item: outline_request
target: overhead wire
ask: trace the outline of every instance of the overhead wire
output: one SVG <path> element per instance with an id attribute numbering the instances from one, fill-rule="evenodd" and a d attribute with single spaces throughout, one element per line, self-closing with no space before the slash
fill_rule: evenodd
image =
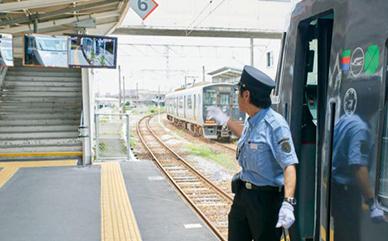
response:
<path id="1" fill-rule="evenodd" d="M 210 0 L 209 2 L 200 12 L 188 26 L 187 29 L 191 27 L 189 26 L 192 26 L 202 14 L 213 2 L 213 0 Z"/>
<path id="2" fill-rule="evenodd" d="M 214 11 L 215 11 L 227 0 L 221 0 L 218 4 L 218 5 L 214 7 L 214 8 L 209 11 L 209 12 L 199 23 L 192 27 L 192 29 L 190 31 L 186 32 L 186 36 L 189 36 L 191 34 L 195 27 L 196 27 L 202 24 L 210 15 L 214 13 Z"/>

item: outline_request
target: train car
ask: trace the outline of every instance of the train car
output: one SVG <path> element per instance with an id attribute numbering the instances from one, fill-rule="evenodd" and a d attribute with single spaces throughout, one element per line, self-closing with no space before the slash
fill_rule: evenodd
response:
<path id="1" fill-rule="evenodd" d="M 234 90 L 235 85 L 227 83 L 204 83 L 189 88 L 177 90 L 174 92 L 166 95 L 165 101 L 167 116 L 168 119 L 177 125 L 190 131 L 195 135 L 204 137 L 210 139 L 229 139 L 233 137 L 231 132 L 228 128 L 217 125 L 214 120 L 207 119 L 207 107 L 212 106 L 219 106 L 227 115 L 232 116 L 233 119 L 243 121 L 245 117 L 245 114 L 239 112 L 238 107 L 237 97 Z"/>
<path id="2" fill-rule="evenodd" d="M 278 100 L 277 109 L 289 122 L 299 160 L 296 217 L 296 222 L 290 232 L 292 241 L 312 240 L 321 241 L 384 241 L 388 239 L 388 84 L 387 78 L 388 40 L 388 2 L 384 0 L 367 1 L 363 0 L 304 0 L 297 4 L 293 12 L 289 29 L 286 34 L 280 74 L 275 91 Z"/>
<path id="3" fill-rule="evenodd" d="M 67 37 L 61 36 L 30 35 L 25 35 L 25 63 L 28 65 L 38 65 L 48 67 L 68 67 L 68 52 Z"/>

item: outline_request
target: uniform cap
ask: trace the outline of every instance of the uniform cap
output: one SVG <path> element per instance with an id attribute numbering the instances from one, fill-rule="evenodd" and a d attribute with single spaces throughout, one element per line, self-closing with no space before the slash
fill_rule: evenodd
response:
<path id="1" fill-rule="evenodd" d="M 263 94 L 268 93 L 269 95 L 271 91 L 275 86 L 275 82 L 267 75 L 261 71 L 251 66 L 245 65 L 240 80 L 240 84 L 244 85 L 249 89 L 259 89 Z"/>

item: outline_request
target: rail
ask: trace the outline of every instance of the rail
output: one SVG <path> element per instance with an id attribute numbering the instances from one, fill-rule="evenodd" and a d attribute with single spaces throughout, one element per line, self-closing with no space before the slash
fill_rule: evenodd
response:
<path id="1" fill-rule="evenodd" d="M 142 117 L 137 124 L 137 132 L 141 141 L 147 150 L 151 155 L 159 167 L 166 176 L 204 221 L 220 240 L 227 240 L 227 213 L 232 202 L 232 196 L 222 190 L 200 173 L 196 169 L 164 143 L 155 133 L 151 128 L 149 123 L 152 115 Z M 160 151 L 162 149 L 168 151 Z"/>

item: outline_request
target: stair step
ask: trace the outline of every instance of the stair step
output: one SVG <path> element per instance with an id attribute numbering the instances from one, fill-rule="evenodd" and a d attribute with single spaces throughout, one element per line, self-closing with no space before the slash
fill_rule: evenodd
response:
<path id="1" fill-rule="evenodd" d="M 34 132 L 14 133 L 9 133 L 11 132 L 4 133 L 0 133 L 0 140 L 26 140 L 26 139 L 30 140 L 46 138 L 77 138 L 80 132 L 72 130 L 74 131 L 58 132 Z"/>
<path id="2" fill-rule="evenodd" d="M 72 72 L 74 71 L 70 71 L 62 72 L 64 71 L 56 72 L 48 72 L 45 70 L 42 74 L 42 71 L 36 71 L 20 70 L 18 71 L 12 68 L 7 71 L 7 75 L 14 76 L 24 76 L 28 77 L 33 76 L 41 76 L 43 75 L 49 77 L 79 77 L 81 76 L 81 72 L 80 71 Z"/>
<path id="3" fill-rule="evenodd" d="M 39 81 L 30 82 L 20 81 L 15 81 L 9 82 L 5 81 L 4 84 L 6 88 L 13 87 L 57 87 L 77 87 L 81 88 L 81 81 L 77 82 L 57 82 L 49 81 L 51 82 Z"/>
<path id="4" fill-rule="evenodd" d="M 0 114 L 4 113 L 8 114 L 17 113 L 63 113 L 65 112 L 69 114 L 79 114 L 79 105 L 78 108 L 77 108 L 65 106 L 62 107 L 58 106 L 57 108 L 49 107 L 42 107 L 36 106 L 32 107 L 14 106 L 2 106 L 0 103 Z"/>
<path id="5" fill-rule="evenodd" d="M 75 161 L 79 161 L 81 158 L 81 156 L 51 156 L 53 157 L 48 156 L 38 157 L 40 156 L 24 157 L 12 157 L 14 158 L 8 157 L 1 157 L 0 155 L 0 161 L 3 162 L 10 162 L 8 161 L 17 162 L 27 162 L 40 161 L 38 162 L 47 161 L 68 161 L 73 162 L 75 159 Z"/>
<path id="6" fill-rule="evenodd" d="M 36 96 L 2 96 L 1 95 L 0 100 L 5 101 L 3 100 L 10 101 L 29 102 L 44 102 L 61 103 L 66 104 L 66 102 L 73 102 L 77 100 L 81 101 L 81 96 L 70 96 L 72 97 L 62 96 L 58 97 L 54 96 L 48 96 L 44 97 Z"/>
<path id="7" fill-rule="evenodd" d="M 66 113 L 57 113 L 53 114 L 49 113 L 41 114 L 18 113 L 9 113 L 7 114 L 0 114 L 0 120 L 18 120 L 22 119 L 35 120 L 52 120 L 56 119 L 65 120 L 78 119 L 80 118 L 80 114 L 76 116 L 77 115 L 70 115 Z"/>
<path id="8" fill-rule="evenodd" d="M 17 140 L 0 140 L 0 149 L 2 149 L 8 147 L 18 147 L 18 148 L 22 147 L 26 147 L 47 146 L 70 146 L 81 145 L 81 140 L 78 138 L 41 138 L 43 139 Z"/>
<path id="9" fill-rule="evenodd" d="M 5 78 L 5 82 L 19 81 L 30 82 L 38 81 L 39 82 L 81 82 L 81 80 L 80 76 L 78 77 L 74 77 L 60 76 L 56 77 L 50 76 L 41 75 L 37 76 L 16 76 L 7 74 Z"/>
<path id="10" fill-rule="evenodd" d="M 80 92 L 81 90 L 81 86 L 58 86 L 60 87 L 52 86 L 5 86 L 7 87 L 3 89 L 3 93 L 4 92 L 8 93 L 21 91 L 22 92 Z"/>
<path id="11" fill-rule="evenodd" d="M 55 152 L 59 157 L 59 153 L 64 154 L 66 154 L 63 152 L 71 152 L 72 155 L 76 154 L 80 154 L 77 152 L 82 152 L 82 147 L 80 146 L 62 146 L 64 147 L 58 146 L 41 146 L 37 147 L 32 147 L 12 148 L 1 148 L 0 153 L 20 153 L 23 155 L 28 153 L 32 154 L 29 156 L 38 155 L 33 153 L 50 153 L 54 154 L 52 155 L 53 157 Z M 45 155 L 41 155 L 39 156 L 43 156 Z M 67 153 L 67 154 L 71 154 L 69 153 Z"/>
<path id="12" fill-rule="evenodd" d="M 27 126 L 0 126 L 0 136 L 5 132 L 11 132 L 16 133 L 21 132 L 19 133 L 30 132 L 40 132 L 57 131 L 61 132 L 62 131 L 78 131 L 78 125 L 29 125 Z"/>
<path id="13" fill-rule="evenodd" d="M 3 91 L 2 94 L 3 98 L 22 97 L 27 97 L 25 98 L 32 97 L 68 97 L 66 98 L 75 97 L 81 97 L 82 93 L 78 90 L 79 91 L 63 92 L 53 92 L 31 91 Z"/>
<path id="14" fill-rule="evenodd" d="M 72 108 L 76 107 L 80 108 L 82 104 L 81 100 L 77 100 L 67 101 L 66 102 L 62 101 L 63 102 L 58 101 L 54 101 L 48 102 L 50 101 L 43 102 L 39 102 L 33 101 L 29 102 L 11 101 L 4 101 L 0 100 L 0 107 L 15 108 L 21 108 L 25 107 L 28 108 L 32 107 L 41 108 L 56 108 L 54 109 L 61 108 Z"/>
<path id="15" fill-rule="evenodd" d="M 45 119 L 39 120 L 0 120 L 0 126 L 15 126 L 38 125 L 79 125 L 80 121 L 79 117 L 74 119 L 69 119 L 65 120 L 59 119 L 55 119 L 43 120 Z"/>

